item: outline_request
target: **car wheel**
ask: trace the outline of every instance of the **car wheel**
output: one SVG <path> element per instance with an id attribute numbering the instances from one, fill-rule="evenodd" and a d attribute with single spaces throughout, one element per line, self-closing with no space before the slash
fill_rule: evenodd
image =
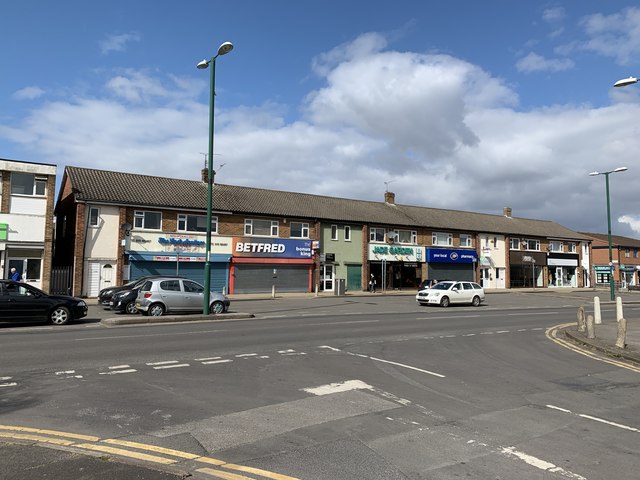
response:
<path id="1" fill-rule="evenodd" d="M 56 306 L 49 315 L 49 320 L 52 324 L 59 325 L 67 324 L 71 317 L 69 309 L 63 306 Z"/>
<path id="2" fill-rule="evenodd" d="M 134 315 L 138 313 L 138 311 L 135 305 L 135 301 L 130 301 L 132 302 L 127 303 L 125 307 L 125 311 L 127 314 Z"/>
<path id="3" fill-rule="evenodd" d="M 472 300 L 472 304 L 475 308 L 476 307 L 480 306 L 481 302 L 480 297 L 478 296 L 474 296 Z"/>
<path id="4" fill-rule="evenodd" d="M 440 306 L 445 308 L 450 306 L 450 301 L 449 297 L 445 296 L 443 296 L 440 302 Z"/>
<path id="5" fill-rule="evenodd" d="M 225 309 L 224 305 L 223 303 L 219 301 L 215 301 L 210 307 L 210 313 L 215 314 L 219 314 L 224 313 Z"/>
<path id="6" fill-rule="evenodd" d="M 163 305 L 158 303 L 154 304 L 152 304 L 148 309 L 148 314 L 152 316 L 161 316 L 165 313 L 165 309 Z"/>

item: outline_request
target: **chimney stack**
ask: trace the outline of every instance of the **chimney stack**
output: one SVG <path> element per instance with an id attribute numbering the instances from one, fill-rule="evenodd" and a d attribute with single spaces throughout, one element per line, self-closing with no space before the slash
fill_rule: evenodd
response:
<path id="1" fill-rule="evenodd" d="M 503 215 L 508 218 L 511 218 L 512 216 L 512 208 L 510 207 L 504 207 L 503 210 Z"/>
<path id="2" fill-rule="evenodd" d="M 384 197 L 385 204 L 386 203 L 391 205 L 395 205 L 395 194 L 392 192 L 386 191 Z"/>

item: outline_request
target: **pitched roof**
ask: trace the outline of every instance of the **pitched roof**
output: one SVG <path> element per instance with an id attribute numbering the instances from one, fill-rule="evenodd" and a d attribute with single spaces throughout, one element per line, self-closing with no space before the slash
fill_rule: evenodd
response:
<path id="1" fill-rule="evenodd" d="M 318 195 L 221 184 L 215 184 L 213 192 L 213 211 L 226 211 L 234 213 L 314 219 L 327 221 L 348 222 L 396 226 L 437 228 L 477 232 L 536 236 L 562 239 L 587 240 L 587 237 L 551 221 L 519 218 L 452 210 L 374 202 Z M 208 187 L 205 182 L 66 166 L 65 173 L 71 183 L 76 201 L 175 209 L 206 210 Z"/>
<path id="2" fill-rule="evenodd" d="M 612 245 L 616 246 L 625 247 L 629 247 L 640 248 L 640 240 L 622 236 L 612 235 Z M 579 232 L 582 234 L 592 239 L 603 241 L 608 243 L 608 234 L 595 233 L 583 232 Z"/>

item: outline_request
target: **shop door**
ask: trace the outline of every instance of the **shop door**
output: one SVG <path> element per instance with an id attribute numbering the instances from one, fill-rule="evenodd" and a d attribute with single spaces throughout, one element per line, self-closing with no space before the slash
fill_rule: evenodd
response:
<path id="1" fill-rule="evenodd" d="M 555 283 L 557 287 L 561 287 L 564 286 L 564 281 L 563 283 L 564 275 L 563 268 L 561 267 L 556 267 L 555 272 Z"/>
<path id="2" fill-rule="evenodd" d="M 347 265 L 347 290 L 354 291 L 360 291 L 362 288 L 362 267 L 359 265 Z"/>
<path id="3" fill-rule="evenodd" d="M 321 274 L 321 290 L 326 291 L 333 291 L 334 287 L 334 270 L 333 265 L 329 264 L 324 264 L 326 265 L 322 265 Z"/>
<path id="4" fill-rule="evenodd" d="M 505 269 L 503 268 L 496 268 L 496 272 L 497 288 L 501 288 L 504 289 L 505 287 Z"/>
<path id="5" fill-rule="evenodd" d="M 481 286 L 484 288 L 490 288 L 490 283 L 491 279 L 490 275 L 491 273 L 491 269 L 489 268 L 482 268 L 481 271 Z"/>

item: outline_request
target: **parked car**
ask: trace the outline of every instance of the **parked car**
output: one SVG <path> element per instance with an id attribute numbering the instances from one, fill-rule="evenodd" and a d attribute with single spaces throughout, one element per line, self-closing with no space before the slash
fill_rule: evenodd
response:
<path id="1" fill-rule="evenodd" d="M 425 279 L 420 283 L 418 287 L 418 291 L 426 289 L 431 287 L 436 284 L 440 280 L 432 279 Z"/>
<path id="2" fill-rule="evenodd" d="M 114 293 L 109 303 L 109 307 L 116 312 L 125 313 L 132 315 L 137 314 L 138 311 L 135 305 L 140 288 L 148 279 L 144 279 L 136 282 L 127 289 Z"/>
<path id="3" fill-rule="evenodd" d="M 421 305 L 437 304 L 443 307 L 447 307 L 452 304 L 470 304 L 474 306 L 478 306 L 485 301 L 485 293 L 483 288 L 477 283 L 465 281 L 440 281 L 431 287 L 420 291 L 416 296 L 416 301 Z"/>
<path id="4" fill-rule="evenodd" d="M 98 302 L 105 307 L 111 308 L 111 302 L 114 295 L 120 292 L 131 290 L 137 284 L 147 279 L 154 278 L 160 278 L 165 276 L 163 275 L 148 275 L 135 280 L 130 281 L 120 286 L 114 286 L 103 289 L 99 292 L 98 297 Z"/>
<path id="5" fill-rule="evenodd" d="M 147 280 L 141 287 L 138 293 L 135 306 L 144 315 L 160 316 L 166 313 L 183 312 L 202 312 L 204 299 L 204 287 L 194 281 L 177 277 L 165 277 Z M 227 312 L 231 301 L 219 292 L 210 292 L 209 312 L 217 314 Z"/>
<path id="6" fill-rule="evenodd" d="M 85 300 L 73 297 L 61 295 L 50 295 L 28 284 L 7 280 L 0 280 L 0 321 L 23 322 L 48 322 L 58 325 L 66 324 L 70 321 L 85 317 L 89 311 Z"/>

